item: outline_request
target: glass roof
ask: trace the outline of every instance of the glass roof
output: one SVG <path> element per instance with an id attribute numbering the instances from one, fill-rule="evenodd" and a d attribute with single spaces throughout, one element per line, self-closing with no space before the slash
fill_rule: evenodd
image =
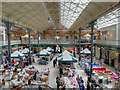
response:
<path id="1" fill-rule="evenodd" d="M 73 2 L 62 2 L 60 3 L 61 9 L 61 24 L 65 26 L 65 27 L 69 29 L 79 16 L 88 4 L 91 0 L 80 0 L 76 1 L 78 0 L 73 0 Z"/>
<path id="2" fill-rule="evenodd" d="M 97 24 L 96 24 L 98 29 L 102 28 L 113 25 L 120 23 L 118 22 L 120 19 L 120 8 L 117 8 L 117 9 L 109 13 L 102 17 L 97 20 Z"/>

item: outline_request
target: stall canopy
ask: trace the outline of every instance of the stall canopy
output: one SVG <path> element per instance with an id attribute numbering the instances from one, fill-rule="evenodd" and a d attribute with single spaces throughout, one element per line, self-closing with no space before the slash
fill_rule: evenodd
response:
<path id="1" fill-rule="evenodd" d="M 58 58 L 58 62 L 77 62 L 77 59 L 71 55 L 69 54 L 71 53 L 67 53 L 66 51 L 66 53 L 62 55 L 62 56 Z"/>
<path id="2" fill-rule="evenodd" d="M 91 35 L 87 34 L 85 35 L 83 36 L 85 37 L 91 37 Z"/>
<path id="3" fill-rule="evenodd" d="M 26 48 L 20 53 L 27 54 L 29 54 L 29 50 L 30 49 Z M 33 51 L 30 51 L 31 54 L 33 54 Z"/>
<path id="4" fill-rule="evenodd" d="M 55 51 L 51 48 L 49 46 L 46 50 L 50 52 L 54 52 Z"/>
<path id="5" fill-rule="evenodd" d="M 36 55 L 37 56 L 50 56 L 51 54 L 51 53 L 44 49 L 41 51 L 41 52 Z"/>
<path id="6" fill-rule="evenodd" d="M 11 54 L 11 58 L 21 58 L 25 56 L 25 55 L 19 52 L 20 51 L 16 51 Z M 9 57 L 8 55 L 7 58 Z"/>
<path id="7" fill-rule="evenodd" d="M 59 54 L 59 57 L 61 57 L 65 54 L 68 54 L 72 56 L 74 55 L 66 50 L 61 54 Z"/>
<path id="8" fill-rule="evenodd" d="M 29 35 L 27 34 L 23 36 L 21 37 L 23 38 L 29 38 Z M 33 36 L 30 36 L 30 38 L 33 38 Z"/>
<path id="9" fill-rule="evenodd" d="M 88 48 L 85 48 L 82 52 L 81 50 L 81 54 L 91 54 L 91 52 L 92 51 L 88 50 Z"/>

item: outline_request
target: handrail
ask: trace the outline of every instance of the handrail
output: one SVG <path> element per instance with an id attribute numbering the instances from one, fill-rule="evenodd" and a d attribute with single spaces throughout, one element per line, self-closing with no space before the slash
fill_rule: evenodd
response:
<path id="1" fill-rule="evenodd" d="M 94 40 L 94 44 L 98 44 L 109 45 L 117 46 L 120 45 L 120 41 L 118 40 Z"/>

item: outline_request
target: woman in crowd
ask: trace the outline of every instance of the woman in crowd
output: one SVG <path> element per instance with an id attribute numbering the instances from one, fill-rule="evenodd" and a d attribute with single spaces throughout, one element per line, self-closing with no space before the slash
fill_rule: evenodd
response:
<path id="1" fill-rule="evenodd" d="M 3 78 L 2 83 L 2 85 L 5 85 L 5 80 Z"/>
<path id="2" fill-rule="evenodd" d="M 88 80 L 87 83 L 87 90 L 90 90 L 90 85 Z"/>
<path id="3" fill-rule="evenodd" d="M 76 78 L 77 82 L 79 82 L 80 78 L 79 79 L 79 75 L 78 73 Z"/>

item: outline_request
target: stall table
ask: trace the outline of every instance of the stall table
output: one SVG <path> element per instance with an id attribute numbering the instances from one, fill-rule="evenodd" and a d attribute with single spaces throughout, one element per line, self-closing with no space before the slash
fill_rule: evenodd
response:
<path id="1" fill-rule="evenodd" d="M 65 81 L 66 88 L 79 88 L 79 86 L 77 82 L 76 77 L 71 77 L 75 79 L 74 80 L 70 80 L 70 78 L 68 77 L 63 77 L 64 79 L 64 83 Z"/>

